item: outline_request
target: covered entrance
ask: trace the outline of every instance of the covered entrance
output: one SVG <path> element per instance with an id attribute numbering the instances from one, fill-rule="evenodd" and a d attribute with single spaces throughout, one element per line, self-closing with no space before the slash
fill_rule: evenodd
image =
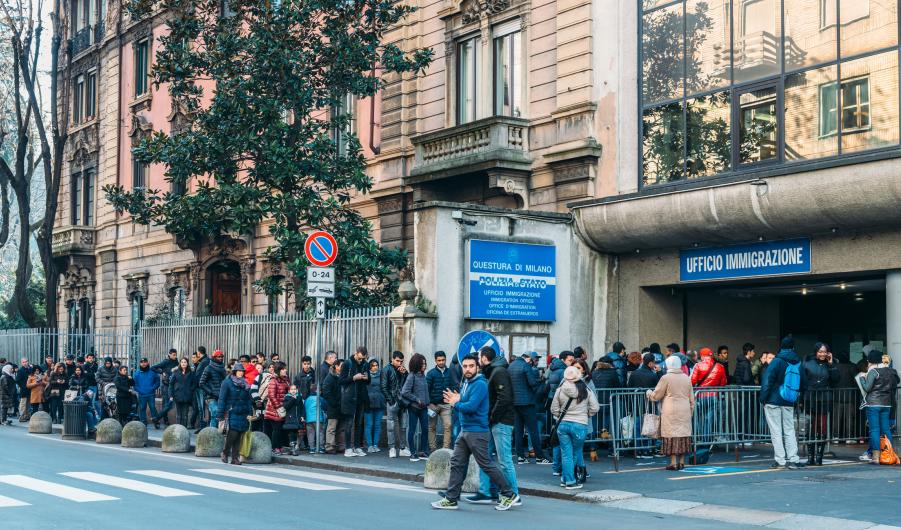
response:
<path id="1" fill-rule="evenodd" d="M 224 315 L 236 315 L 241 313 L 242 301 L 242 282 L 240 265 L 235 260 L 225 259 L 213 263 L 207 270 L 207 302 L 209 314 L 213 316 Z"/>

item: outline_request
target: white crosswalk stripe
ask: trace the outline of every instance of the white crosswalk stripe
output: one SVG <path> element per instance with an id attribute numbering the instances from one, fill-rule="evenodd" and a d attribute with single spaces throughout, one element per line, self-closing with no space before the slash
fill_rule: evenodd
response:
<path id="1" fill-rule="evenodd" d="M 430 491 L 416 486 L 377 481 L 334 475 L 290 469 L 272 467 L 258 470 L 265 473 L 276 473 L 286 475 L 346 484 L 364 486 L 382 489 L 388 489 L 424 493 L 434 497 L 434 491 Z"/>
<path id="2" fill-rule="evenodd" d="M 344 490 L 348 488 L 337 486 L 326 485 L 309 482 L 286 479 L 280 477 L 268 476 L 257 473 L 242 472 L 225 469 L 208 469 L 193 469 L 192 471 L 215 475 L 265 483 L 270 484 L 317 491 Z"/>
<path id="3" fill-rule="evenodd" d="M 1 475 L 0 482 L 14 486 L 77 502 L 89 502 L 119 500 L 118 498 L 56 483 L 42 480 L 22 475 Z"/>
<path id="4" fill-rule="evenodd" d="M 29 506 L 29 503 L 24 502 L 19 500 L 3 496 L 0 496 L 0 508 L 9 507 Z"/>
<path id="5" fill-rule="evenodd" d="M 177 497 L 202 495 L 201 493 L 163 486 L 157 485 L 152 483 L 109 475 L 91 472 L 66 472 L 60 474 L 65 476 L 111 486 L 140 492 L 161 497 Z"/>
<path id="6" fill-rule="evenodd" d="M 276 493 L 276 491 L 262 488 L 201 477 L 174 473 L 156 470 L 132 470 L 127 472 L 145 476 L 158 478 L 190 484 L 229 492 L 240 493 Z"/>

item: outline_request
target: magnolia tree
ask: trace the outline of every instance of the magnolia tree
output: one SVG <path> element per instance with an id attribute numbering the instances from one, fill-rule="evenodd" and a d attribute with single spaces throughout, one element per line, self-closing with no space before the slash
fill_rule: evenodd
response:
<path id="1" fill-rule="evenodd" d="M 284 263 L 293 274 L 298 309 L 309 305 L 302 293 L 307 265 L 303 249 L 306 235 L 314 229 L 326 229 L 336 236 L 341 251 L 337 260 L 336 307 L 391 304 L 396 296 L 396 270 L 405 266 L 407 259 L 403 250 L 383 248 L 372 239 L 370 223 L 349 205 L 352 197 L 371 189 L 358 139 L 347 127 L 351 121 L 344 101 L 372 96 L 382 87 L 383 74 L 420 74 L 433 56 L 430 49 L 405 50 L 383 41 L 386 31 L 412 12 L 412 8 L 393 1 L 365 0 L 231 0 L 224 4 L 219 0 L 168 0 L 158 3 L 142 1 L 131 4 L 132 16 L 142 17 L 159 8 L 169 13 L 170 33 L 162 39 L 152 72 L 154 84 L 166 84 L 174 105 L 185 113 L 188 125 L 168 134 L 156 132 L 133 149 L 139 162 L 163 164 L 171 189 L 185 192 L 105 186 L 106 196 L 118 211 L 128 212 L 137 223 L 162 225 L 186 248 L 197 249 L 224 234 L 253 234 L 258 227 L 267 225 L 275 243 L 264 251 L 267 258 Z M 257 286 L 272 295 L 285 288 L 265 279 Z"/>

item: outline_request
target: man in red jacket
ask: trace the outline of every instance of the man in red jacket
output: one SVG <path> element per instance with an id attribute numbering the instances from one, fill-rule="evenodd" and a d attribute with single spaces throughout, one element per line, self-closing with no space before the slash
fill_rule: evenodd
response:
<path id="1" fill-rule="evenodd" d="M 718 392 L 699 392 L 696 396 L 696 408 L 695 413 L 703 418 L 698 435 L 700 443 L 712 443 L 715 439 L 714 428 L 721 423 L 724 411 L 719 406 Z M 700 361 L 694 368 L 691 375 L 691 382 L 694 387 L 720 387 L 728 384 L 724 366 L 714 360 L 712 349 L 704 347 L 699 351 Z"/>

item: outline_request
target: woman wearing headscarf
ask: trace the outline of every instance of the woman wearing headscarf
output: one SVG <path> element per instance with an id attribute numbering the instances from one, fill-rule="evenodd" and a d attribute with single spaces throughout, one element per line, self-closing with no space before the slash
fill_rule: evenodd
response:
<path id="1" fill-rule="evenodd" d="M 655 389 L 646 391 L 648 398 L 653 401 L 662 401 L 660 434 L 663 439 L 662 450 L 663 454 L 670 456 L 671 462 L 665 469 L 673 471 L 683 469 L 685 456 L 691 449 L 692 423 L 692 416 L 695 404 L 694 395 L 690 378 L 683 373 L 681 358 L 671 354 L 666 360 L 667 373 L 662 376 Z"/>
<path id="2" fill-rule="evenodd" d="M 557 430 L 562 466 L 562 484 L 567 489 L 577 489 L 582 488 L 582 484 L 577 481 L 575 475 L 575 467 L 579 461 L 588 432 L 590 418 L 598 412 L 599 406 L 596 396 L 589 391 L 584 381 L 581 369 L 575 365 L 565 368 L 562 384 L 557 388 L 551 403 L 551 414 L 559 423 Z"/>
<path id="3" fill-rule="evenodd" d="M 239 453 L 242 436 L 250 427 L 249 417 L 254 411 L 253 404 L 250 394 L 249 386 L 246 381 L 244 366 L 241 362 L 235 364 L 229 377 L 221 383 L 218 401 L 218 422 L 225 421 L 226 413 L 228 417 L 228 431 L 226 437 L 225 446 L 221 456 L 223 463 L 229 463 L 228 457 L 231 456 L 231 464 L 240 465 Z"/>

